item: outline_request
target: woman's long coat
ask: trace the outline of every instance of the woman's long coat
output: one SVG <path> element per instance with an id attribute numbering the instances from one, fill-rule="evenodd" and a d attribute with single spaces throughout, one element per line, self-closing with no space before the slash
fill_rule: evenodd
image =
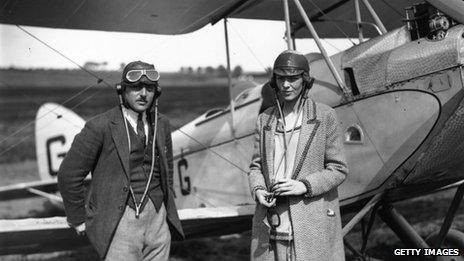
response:
<path id="1" fill-rule="evenodd" d="M 344 255 L 337 187 L 342 183 L 347 174 L 348 170 L 338 129 L 338 124 L 335 111 L 326 105 L 313 102 L 311 99 L 307 99 L 303 108 L 303 119 L 296 153 L 292 179 L 301 180 L 311 189 L 307 195 L 289 197 L 289 207 L 294 236 L 296 260 L 320 260 L 344 260 Z M 258 118 L 254 152 L 249 174 L 250 187 L 253 193 L 257 187 L 269 188 L 270 174 L 274 172 L 274 135 L 278 113 L 276 106 L 266 109 Z M 253 221 L 251 251 L 251 260 L 274 260 L 273 256 L 269 254 L 269 227 L 263 222 L 266 218 L 266 209 L 263 205 L 257 204 Z"/>

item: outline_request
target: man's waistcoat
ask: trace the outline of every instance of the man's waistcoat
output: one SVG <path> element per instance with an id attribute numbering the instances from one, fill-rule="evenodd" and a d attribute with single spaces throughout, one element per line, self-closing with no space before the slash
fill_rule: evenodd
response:
<path id="1" fill-rule="evenodd" d="M 150 173 L 151 168 L 153 136 L 152 131 L 150 131 L 148 144 L 144 145 L 145 141 L 141 139 L 137 136 L 132 128 L 128 128 L 131 142 L 131 148 L 129 160 L 130 179 L 130 183 L 135 195 L 136 200 L 139 204 L 145 189 Z M 157 148 L 155 148 L 155 154 L 154 158 L 155 162 L 153 171 L 153 175 L 148 191 L 140 210 L 141 212 L 150 198 L 158 212 L 163 202 L 163 193 L 161 187 L 159 153 Z M 131 208 L 135 209 L 135 205 L 132 197 L 129 193 L 129 197 L 127 203 Z"/>

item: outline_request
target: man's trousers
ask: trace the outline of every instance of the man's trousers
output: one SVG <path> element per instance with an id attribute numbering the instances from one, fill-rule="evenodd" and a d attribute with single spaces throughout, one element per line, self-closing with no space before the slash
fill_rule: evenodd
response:
<path id="1" fill-rule="evenodd" d="M 166 219 L 166 210 L 163 202 L 158 214 L 150 199 L 147 198 L 148 201 L 143 210 L 138 218 L 135 217 L 135 211 L 127 205 L 123 215 L 118 225 L 107 254 L 105 260 L 111 261 L 115 260 L 128 261 L 134 260 L 155 261 L 163 261 L 168 260 L 169 256 L 171 237 L 168 225 Z"/>

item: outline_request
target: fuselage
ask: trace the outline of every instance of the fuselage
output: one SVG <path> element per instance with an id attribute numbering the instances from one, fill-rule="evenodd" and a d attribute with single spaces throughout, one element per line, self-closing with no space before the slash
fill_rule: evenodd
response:
<path id="1" fill-rule="evenodd" d="M 436 182 L 447 184 L 463 178 L 464 136 L 462 125 L 464 121 L 462 52 L 464 26 L 458 25 L 449 30 L 445 38 L 434 42 L 423 38 L 413 41 L 404 27 L 372 39 L 331 57 L 340 74 L 345 76 L 344 81 L 351 93 L 342 93 L 323 59 L 310 60 L 311 74 L 316 80 L 310 93 L 312 99 L 335 108 L 350 169 L 348 177 L 338 190 L 342 206 L 355 203 L 381 191 L 417 184 Z M 235 100 L 233 132 L 230 109 L 206 113 L 173 133 L 175 182 L 178 208 L 232 206 L 254 204 L 250 196 L 246 174 L 252 153 L 256 120 L 264 98 L 265 87 L 260 85 L 242 92 Z"/>

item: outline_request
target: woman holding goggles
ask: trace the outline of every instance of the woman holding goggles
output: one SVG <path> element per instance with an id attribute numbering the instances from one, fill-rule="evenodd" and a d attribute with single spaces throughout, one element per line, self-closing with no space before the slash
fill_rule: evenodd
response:
<path id="1" fill-rule="evenodd" d="M 332 108 L 312 101 L 307 95 L 313 81 L 309 76 L 309 64 L 304 56 L 294 51 L 285 51 L 278 56 L 274 64 L 273 73 L 270 83 L 276 94 L 276 105 L 265 110 L 258 118 L 255 142 L 255 149 L 250 167 L 249 177 L 250 187 L 257 204 L 253 221 L 251 249 L 251 260 L 344 260 L 344 256 L 337 188 L 344 180 L 348 171 L 338 131 L 338 124 L 335 112 Z"/>

